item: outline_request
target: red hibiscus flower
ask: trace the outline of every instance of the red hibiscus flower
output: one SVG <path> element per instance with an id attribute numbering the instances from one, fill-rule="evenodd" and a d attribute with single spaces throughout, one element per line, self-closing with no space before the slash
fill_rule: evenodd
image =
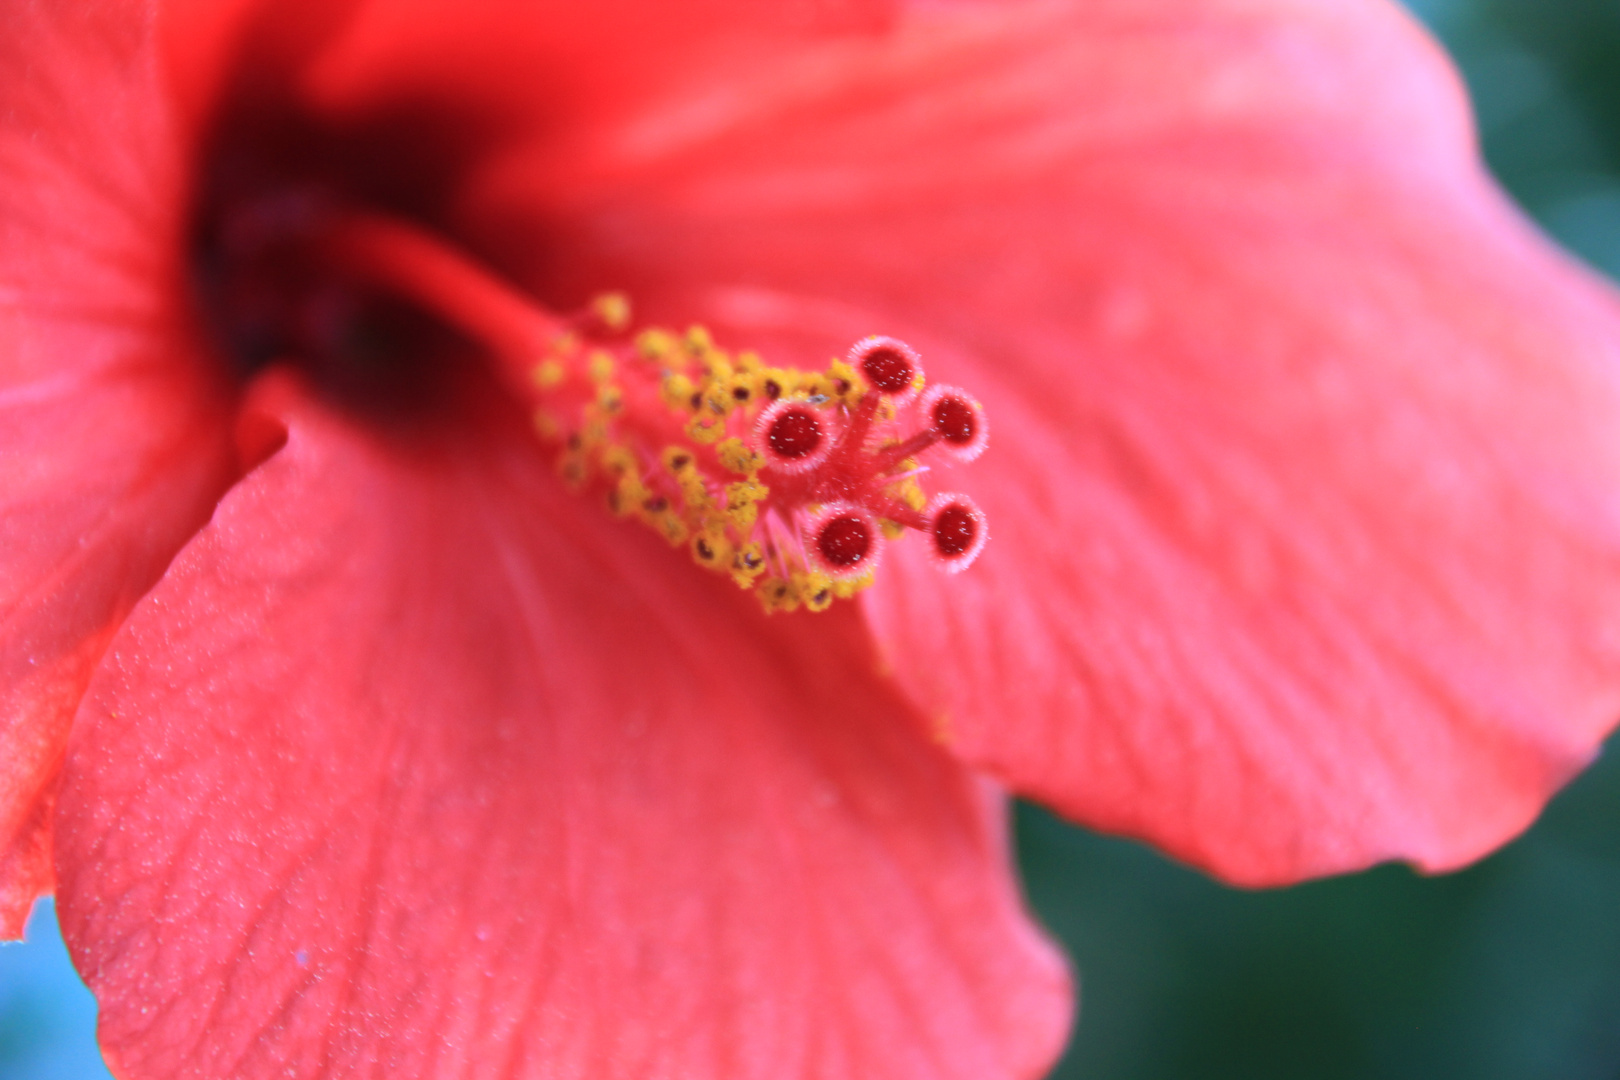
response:
<path id="1" fill-rule="evenodd" d="M 1038 1075 L 1059 1051 L 1071 1005 L 1066 969 L 1028 922 L 1009 873 L 999 782 L 1241 882 L 1270 884 L 1401 857 L 1433 870 L 1459 865 L 1513 835 L 1592 753 L 1620 707 L 1620 312 L 1609 293 L 1542 245 L 1481 178 L 1457 82 L 1403 15 L 1370 0 L 1160 0 L 1013 4 L 273 3 L 22 3 L 0 12 L 0 912 L 14 935 L 32 899 L 54 888 L 68 944 L 101 1005 L 101 1042 L 119 1076 L 1017 1077 Z M 503 332 L 554 332 L 603 289 L 625 289 L 650 325 L 705 324 L 716 340 L 805 372 L 870 333 L 897 335 L 995 441 L 971 468 L 936 470 L 967 497 L 951 521 L 914 499 L 892 513 L 933 534 L 891 543 L 869 589 L 821 614 L 771 614 L 702 563 L 698 542 L 613 519 L 600 475 L 568 475 L 571 428 L 535 432 Z M 796 514 L 829 574 L 865 557 L 883 506 L 916 476 L 898 459 L 876 467 L 861 424 L 900 424 L 923 406 L 868 398 L 825 401 L 827 448 L 784 426 L 771 479 L 786 496 L 791 456 L 835 471 L 846 501 L 803 483 Z M 656 426 L 665 375 L 569 414 Z M 933 565 L 980 542 L 994 536 L 969 572 L 946 577 Z"/>

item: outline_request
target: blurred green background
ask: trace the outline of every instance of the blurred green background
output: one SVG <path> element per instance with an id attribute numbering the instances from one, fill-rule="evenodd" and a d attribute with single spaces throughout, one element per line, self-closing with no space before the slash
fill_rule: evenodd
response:
<path id="1" fill-rule="evenodd" d="M 1257 893 L 1225 889 L 1132 843 L 1087 834 L 1028 806 L 1018 812 L 1018 842 L 1032 903 L 1069 950 L 1082 976 L 1082 1020 L 1057 1078 L 1092 1080 L 1620 1080 L 1620 743 L 1561 796 L 1528 835 L 1495 856 L 1457 875 L 1426 879 L 1398 866 L 1280 891 Z M 1516 198 L 1571 250 L 1612 276 L 1620 277 L 1620 0 L 1413 0 L 1412 6 L 1456 56 L 1474 96 L 1488 162 Z M 108 1077 L 93 1049 L 93 1003 L 70 969 L 47 904 L 33 919 L 28 945 L 0 947 L 0 1079 L 87 1080 Z"/>

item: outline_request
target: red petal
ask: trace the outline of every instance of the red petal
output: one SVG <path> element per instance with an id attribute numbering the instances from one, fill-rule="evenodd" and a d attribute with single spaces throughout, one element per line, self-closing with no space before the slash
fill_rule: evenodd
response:
<path id="1" fill-rule="evenodd" d="M 488 439 L 407 449 L 359 434 L 282 384 L 262 401 L 291 428 L 286 447 L 236 487 L 117 637 L 75 729 L 58 818 L 59 911 L 78 965 L 101 1003 L 101 1041 L 120 1076 L 491 1076 L 960 1077 L 1037 1076 L 1058 1052 L 1069 1004 L 1064 967 L 1025 920 L 1008 871 L 999 801 L 910 732 L 905 704 L 872 675 L 859 619 L 767 618 L 646 533 L 562 492 L 527 439 L 502 419 Z"/>
<path id="2" fill-rule="evenodd" d="M 991 541 L 978 567 L 942 581 L 903 543 L 867 606 L 904 687 L 939 720 L 956 752 L 1091 824 L 1142 836 L 1240 882 L 1275 882 L 1401 856 L 1437 870 L 1474 858 L 1524 827 L 1552 790 L 1587 760 L 1620 711 L 1619 324 L 1612 295 L 1533 239 L 1480 176 L 1456 79 L 1404 16 L 1376 4 L 1130 2 L 918 13 L 881 47 L 844 45 L 785 62 L 758 84 L 710 78 L 564 162 L 537 151 L 485 180 L 492 224 L 544 193 L 568 227 L 550 257 L 648 300 L 655 313 L 710 314 L 737 344 L 787 344 L 781 359 L 815 361 L 866 333 L 895 333 L 921 349 L 930 377 L 971 388 L 986 404 L 994 436 L 981 463 L 931 480 L 975 496 L 990 516 Z"/>
<path id="3" fill-rule="evenodd" d="M 173 260 L 181 194 L 174 143 L 137 17 L 97 4 L 93 14 L 54 4 L 45 16 L 36 5 L 9 5 L 0 17 L 0 763 L 0 937 L 19 937 L 33 897 L 49 890 L 48 833 L 50 791 L 74 708 L 100 652 L 125 612 L 207 514 L 226 477 L 223 425 L 176 311 L 183 295 Z"/>
<path id="4" fill-rule="evenodd" d="M 585 6 L 568 0 L 167 0 L 163 5 L 164 42 L 174 87 L 187 117 L 207 117 L 230 81 L 270 73 L 282 92 L 299 96 L 332 119 L 427 102 L 516 133 L 541 131 L 554 144 L 563 129 L 594 127 L 606 113 L 619 111 L 690 71 L 766 49 L 877 30 L 892 19 L 893 0 L 797 0 L 792 4 L 762 4 L 746 0 L 685 0 L 678 4 L 649 4 L 641 0 L 598 0 Z"/>

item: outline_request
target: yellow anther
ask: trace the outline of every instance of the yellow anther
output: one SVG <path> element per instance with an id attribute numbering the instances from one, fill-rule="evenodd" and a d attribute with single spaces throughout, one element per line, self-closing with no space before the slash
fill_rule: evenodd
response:
<path id="1" fill-rule="evenodd" d="M 589 478 L 589 467 L 585 456 L 578 452 L 570 452 L 563 455 L 558 462 L 558 472 L 570 490 L 577 492 L 584 487 Z"/>
<path id="2" fill-rule="evenodd" d="M 735 366 L 738 371 L 751 373 L 761 371 L 764 367 L 763 361 L 758 353 L 751 350 L 743 350 L 736 355 Z"/>
<path id="3" fill-rule="evenodd" d="M 886 493 L 902 502 L 913 510 L 920 512 L 927 506 L 927 496 L 914 475 L 907 475 L 904 479 L 888 486 Z M 914 473 L 921 466 L 916 458 L 907 458 L 898 463 L 895 470 L 900 474 Z M 884 446 L 894 445 L 892 441 Z M 886 398 L 883 404 L 889 404 Z"/>
<path id="4" fill-rule="evenodd" d="M 695 410 L 693 399 L 696 394 L 696 387 L 688 376 L 678 373 L 672 373 L 663 378 L 660 389 L 662 399 L 669 408 L 685 411 Z"/>
<path id="5" fill-rule="evenodd" d="M 732 437 L 721 441 L 716 448 L 717 455 L 722 465 L 730 471 L 744 475 L 754 473 L 765 463 L 761 454 L 749 448 L 740 438 Z"/>
<path id="6" fill-rule="evenodd" d="M 708 378 L 699 387 L 699 396 L 702 409 L 716 416 L 723 417 L 730 413 L 735 402 L 730 392 L 730 379 Z"/>
<path id="7" fill-rule="evenodd" d="M 731 376 L 726 385 L 726 390 L 734 407 L 745 407 L 753 402 L 758 393 L 757 388 L 758 376 L 756 372 L 745 372 L 739 371 Z"/>
<path id="8" fill-rule="evenodd" d="M 618 476 L 636 472 L 639 464 L 635 455 L 629 448 L 619 444 L 610 444 L 601 451 L 600 458 L 603 469 L 611 475 Z"/>
<path id="9" fill-rule="evenodd" d="M 729 524 L 740 532 L 746 534 L 756 523 L 759 511 L 758 504 L 768 496 L 770 489 L 753 478 L 726 485 L 726 506 L 725 515 Z"/>
<path id="10" fill-rule="evenodd" d="M 684 340 L 684 345 L 688 352 L 695 357 L 700 357 L 714 349 L 713 337 L 703 325 L 694 324 L 687 329 Z"/>
<path id="11" fill-rule="evenodd" d="M 799 598 L 791 581 L 775 576 L 763 580 L 754 590 L 766 612 L 792 612 L 799 607 Z"/>
<path id="12" fill-rule="evenodd" d="M 724 435 L 726 426 L 724 417 L 705 413 L 700 413 L 693 417 L 685 429 L 687 434 L 696 442 L 707 445 L 713 443 Z"/>
<path id="13" fill-rule="evenodd" d="M 684 502 L 689 509 L 699 512 L 708 510 L 713 504 L 703 476 L 695 469 L 689 469 L 678 476 Z"/>
<path id="14" fill-rule="evenodd" d="M 615 489 L 619 495 L 620 503 L 619 513 L 626 514 L 642 511 L 646 503 L 651 496 L 651 492 L 633 471 L 620 476 Z"/>
<path id="15" fill-rule="evenodd" d="M 630 472 L 620 476 L 615 487 L 610 491 L 609 508 L 618 517 L 627 517 L 633 514 L 640 515 L 651 493 L 634 473 Z"/>
<path id="16" fill-rule="evenodd" d="M 830 607 L 836 597 L 831 579 L 824 574 L 812 571 L 794 575 L 793 584 L 797 594 L 806 608 L 812 612 L 821 612 Z"/>
<path id="17" fill-rule="evenodd" d="M 611 441 L 607 419 L 596 410 L 587 410 L 585 423 L 577 434 L 570 438 L 570 448 L 597 449 Z"/>
<path id="18" fill-rule="evenodd" d="M 693 451 L 689 448 L 678 446 L 669 446 L 662 451 L 660 459 L 663 466 L 671 475 L 678 476 L 694 468 L 696 458 Z"/>
<path id="19" fill-rule="evenodd" d="M 865 573 L 856 578 L 836 580 L 832 584 L 833 595 L 837 599 L 851 600 L 856 594 L 872 585 L 875 579 L 875 572 L 869 568 Z"/>
<path id="20" fill-rule="evenodd" d="M 797 379 L 794 374 L 779 368 L 764 368 L 759 371 L 756 383 L 757 392 L 763 403 L 767 404 L 791 393 L 797 385 Z"/>
<path id="21" fill-rule="evenodd" d="M 719 350 L 712 350 L 705 353 L 702 358 L 704 367 L 712 379 L 722 382 L 729 382 L 735 376 L 736 372 L 727 354 Z"/>
<path id="22" fill-rule="evenodd" d="M 684 361 L 677 338 L 666 330 L 651 328 L 639 333 L 635 339 L 635 349 L 645 359 L 659 363 L 672 364 Z"/>
<path id="23" fill-rule="evenodd" d="M 598 392 L 597 405 L 605 414 L 616 414 L 622 412 L 624 406 L 623 391 L 617 385 L 603 385 Z"/>
<path id="24" fill-rule="evenodd" d="M 567 358 L 577 352 L 580 346 L 580 337 L 572 331 L 564 331 L 552 340 L 547 349 L 548 355 L 558 358 Z"/>
<path id="25" fill-rule="evenodd" d="M 825 372 L 804 372 L 799 374 L 795 388 L 795 392 L 808 398 L 815 403 L 836 399 L 837 390 L 832 379 Z"/>
<path id="26" fill-rule="evenodd" d="M 590 303 L 590 308 L 607 329 L 614 332 L 621 332 L 629 326 L 631 315 L 631 307 L 629 299 L 625 294 L 616 292 L 598 294 Z"/>
<path id="27" fill-rule="evenodd" d="M 566 368 L 560 361 L 554 358 L 548 358 L 539 363 L 532 369 L 531 376 L 536 386 L 543 390 L 550 390 L 555 388 L 566 380 Z"/>
<path id="28" fill-rule="evenodd" d="M 730 564 L 731 576 L 738 586 L 746 589 L 752 587 L 755 581 L 766 569 L 766 562 L 762 547 L 757 541 L 751 541 L 734 550 Z"/>
<path id="29" fill-rule="evenodd" d="M 829 366 L 827 376 L 833 388 L 833 397 L 845 406 L 852 406 L 862 398 L 866 391 L 865 381 L 857 371 L 841 359 L 834 359 Z"/>
<path id="30" fill-rule="evenodd" d="M 920 512 L 926 507 L 928 500 L 920 485 L 914 478 L 909 478 L 900 485 L 901 497 L 910 508 Z"/>
<path id="31" fill-rule="evenodd" d="M 705 568 L 718 571 L 728 570 L 733 556 L 733 546 L 724 533 L 710 530 L 706 530 L 695 535 L 691 542 L 691 550 L 694 560 Z"/>
<path id="32" fill-rule="evenodd" d="M 662 515 L 670 511 L 669 499 L 642 486 L 642 497 L 633 505 L 633 511 L 638 519 L 651 526 L 656 527 Z"/>
<path id="33" fill-rule="evenodd" d="M 666 509 L 655 515 L 653 523 L 672 546 L 681 546 L 686 543 L 690 535 L 690 530 L 681 517 L 672 510 Z"/>
<path id="34" fill-rule="evenodd" d="M 905 527 L 887 518 L 879 518 L 879 524 L 884 537 L 889 540 L 897 540 L 904 536 L 906 531 Z"/>
<path id="35" fill-rule="evenodd" d="M 534 429 L 541 439 L 547 441 L 555 441 L 561 437 L 561 426 L 558 420 L 548 409 L 537 409 L 534 413 L 532 419 Z"/>
<path id="36" fill-rule="evenodd" d="M 588 373 L 592 381 L 599 384 L 608 382 L 614 375 L 616 365 L 612 356 L 604 350 L 598 349 L 590 353 L 588 361 Z"/>
<path id="37" fill-rule="evenodd" d="M 726 490 L 728 505 L 733 505 L 747 502 L 751 503 L 761 501 L 769 495 L 769 487 L 754 478 L 744 480 L 731 483 L 727 485 Z"/>
<path id="38" fill-rule="evenodd" d="M 922 511 L 927 504 L 927 497 L 914 475 L 908 477 L 890 488 L 891 492 L 913 510 Z M 915 458 L 909 458 L 900 464 L 900 472 L 909 472 L 919 467 Z"/>

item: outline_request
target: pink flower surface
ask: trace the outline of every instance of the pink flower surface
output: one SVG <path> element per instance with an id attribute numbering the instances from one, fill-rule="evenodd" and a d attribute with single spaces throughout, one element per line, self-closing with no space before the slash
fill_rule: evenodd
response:
<path id="1" fill-rule="evenodd" d="M 117 1076 L 895 1077 L 1038 1077 L 1060 1051 L 1073 1003 L 1067 968 L 1028 920 L 1008 867 L 1004 789 L 1248 884 L 1278 883 L 1401 857 L 1433 871 L 1461 865 L 1515 835 L 1594 750 L 1620 712 L 1620 310 L 1613 295 L 1534 236 L 1482 177 L 1456 78 L 1404 15 L 1374 0 L 1253 0 L 867 4 L 441 2 L 80 4 L 21 0 L 0 14 L 0 928 L 15 936 L 33 898 L 54 889 L 68 944 L 101 1006 L 101 1043 Z M 992 538 L 971 569 L 941 576 L 918 537 L 890 545 L 873 588 L 823 614 L 771 614 L 658 539 L 569 490 L 486 354 L 408 305 L 367 293 L 316 244 L 288 265 L 239 261 L 243 231 L 314 198 L 408 220 L 516 287 L 543 316 L 625 288 L 643 315 L 804 367 L 875 332 L 909 341 L 935 381 L 970 388 L 992 424 L 987 453 L 942 475 L 984 511 Z M 316 308 L 380 337 L 288 352 Z"/>

